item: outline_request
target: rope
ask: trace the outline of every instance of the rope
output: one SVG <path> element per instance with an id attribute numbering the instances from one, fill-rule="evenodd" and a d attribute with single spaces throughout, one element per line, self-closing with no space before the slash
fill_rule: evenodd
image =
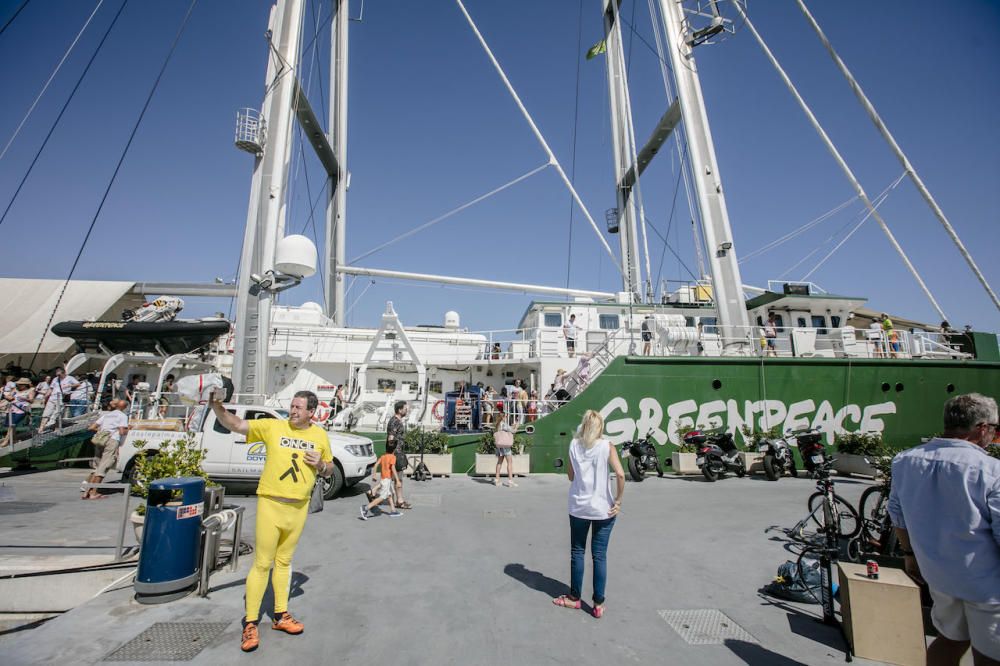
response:
<path id="1" fill-rule="evenodd" d="M 122 4 L 105 32 L 87 64 L 77 81 L 33 159 L 15 191 L 3 214 L 0 218 L 0 225 L 2 225 L 37 162 L 51 137 L 93 63 L 129 0 L 123 0 Z"/>
<path id="2" fill-rule="evenodd" d="M 99 0 L 94 9 L 72 42 L 40 91 L 34 100 L 12 135 L 0 153 L 0 160 L 2 160 L 11 145 L 16 138 L 54 78 L 74 48 L 95 15 L 102 5 L 104 0 Z"/>
<path id="3" fill-rule="evenodd" d="M 821 260 L 807 273 L 802 277 L 800 281 L 804 281 L 819 269 L 840 247 L 844 245 L 847 241 L 871 216 L 875 211 L 888 197 L 888 189 L 875 205 L 849 233 Z M 906 176 L 905 172 L 888 188 L 893 190 Z"/>
<path id="4" fill-rule="evenodd" d="M 29 365 L 31 369 L 39 353 L 46 335 L 50 327 L 84 251 L 112 187 L 116 179 L 142 121 L 187 24 L 193 10 L 199 0 L 192 0 L 190 4 L 163 64 L 151 89 L 122 153 L 82 242 L 44 330 Z"/>
<path id="5" fill-rule="evenodd" d="M 862 201 L 879 224 L 884 233 L 934 308 L 944 321 L 948 318 L 906 254 L 882 217 L 875 209 L 864 189 L 796 88 L 739 3 L 734 3 L 734 6 L 744 20 L 746 26 L 753 35 L 785 84 L 806 115 L 808 119 L 833 157 L 840 167 Z"/>
<path id="6" fill-rule="evenodd" d="M 739 264 L 748 260 L 761 255 L 792 239 L 823 222 L 853 203 L 858 197 L 854 196 L 830 210 L 817 217 L 798 228 L 758 249 L 748 253 L 739 259 Z"/>
<path id="7" fill-rule="evenodd" d="M 624 278 L 625 273 L 621 264 L 617 259 L 593 218 L 546 141 L 522 102 L 499 63 L 492 52 L 461 0 L 456 0 L 459 7 L 487 55 L 528 124 L 536 138 L 547 155 L 550 163 L 557 171 L 560 177 L 573 196 L 614 265 Z"/>
<path id="8" fill-rule="evenodd" d="M 679 169 L 674 191 L 669 219 L 666 234 L 668 236 L 674 217 L 676 202 L 679 191 L 680 182 L 683 172 L 683 160 Z M 662 269 L 665 253 L 661 251 L 661 256 L 657 274 L 656 283 L 659 284 L 662 273 Z M 664 249 L 668 249 L 668 244 L 665 236 L 661 236 L 664 242 Z M 682 159 L 686 156 L 686 146 Z"/>
<path id="9" fill-rule="evenodd" d="M 1000 300 L 979 268 L 938 204 L 927 188 L 890 132 L 855 78 L 839 56 L 802 0 L 796 0 L 799 6 L 837 66 L 845 77 L 855 95 L 884 139 L 889 145 L 904 169 L 904 173 L 909 176 L 962 255 L 977 278 L 989 295 L 997 309 L 1000 310 Z"/>
<path id="10" fill-rule="evenodd" d="M 778 278 L 783 279 L 790 273 L 800 266 L 818 252 L 826 245 L 833 241 L 839 234 L 849 227 L 851 223 L 849 222 L 839 228 L 825 239 L 822 243 L 818 245 L 793 265 L 784 271 Z M 874 199 L 876 206 L 880 205 L 893 185 L 889 185 Z"/>
<path id="11" fill-rule="evenodd" d="M 578 40 L 575 52 L 576 66 L 576 76 L 574 110 L 574 116 L 571 147 L 572 145 L 570 179 L 575 185 L 575 175 L 577 148 L 577 139 L 581 75 L 582 31 L 583 0 L 580 0 L 578 18 Z M 569 215 L 566 276 L 566 287 L 568 290 L 570 283 L 571 271 L 573 227 L 575 207 L 572 197 L 570 197 L 569 206 Z"/>
<path id="12" fill-rule="evenodd" d="M 396 243 L 438 223 L 520 182 L 547 168 L 550 164 L 546 163 L 518 177 L 499 187 L 457 207 L 390 240 L 356 257 L 350 261 L 351 265 Z"/>
<path id="13" fill-rule="evenodd" d="M 25 0 L 18 8 L 7 22 L 3 26 L 0 30 L 0 36 L 6 30 L 17 17 L 25 7 L 29 4 L 30 0 Z"/>

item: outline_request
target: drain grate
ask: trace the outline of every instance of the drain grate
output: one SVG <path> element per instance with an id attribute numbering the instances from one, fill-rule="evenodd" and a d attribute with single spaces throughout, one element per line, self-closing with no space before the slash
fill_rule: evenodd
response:
<path id="1" fill-rule="evenodd" d="M 442 500 L 441 494 L 419 494 L 415 493 L 409 496 L 409 500 L 413 506 L 436 507 L 441 506 Z"/>
<path id="2" fill-rule="evenodd" d="M 483 513 L 484 518 L 491 518 L 512 519 L 516 518 L 516 512 L 511 509 L 503 509 L 501 510 L 485 510 Z"/>
<path id="3" fill-rule="evenodd" d="M 116 649 L 105 657 L 103 661 L 190 661 L 196 656 L 224 631 L 231 622 L 157 622 L 134 638 Z"/>
<path id="4" fill-rule="evenodd" d="M 55 503 L 35 502 L 11 500 L 0 501 L 0 515 L 9 515 L 16 514 L 35 513 L 43 511 L 55 506 Z"/>
<path id="5" fill-rule="evenodd" d="M 717 609 L 699 609 L 695 610 L 662 610 L 658 613 L 668 625 L 672 628 L 690 645 L 722 644 L 727 640 L 737 640 L 757 644 L 757 640 L 729 617 Z"/>

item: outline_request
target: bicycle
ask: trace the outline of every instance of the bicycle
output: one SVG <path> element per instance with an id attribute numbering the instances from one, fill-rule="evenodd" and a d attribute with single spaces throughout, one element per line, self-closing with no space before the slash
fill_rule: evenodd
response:
<path id="1" fill-rule="evenodd" d="M 861 554 L 871 554 L 891 558 L 901 559 L 903 555 L 903 550 L 896 536 L 894 527 L 888 512 L 888 503 L 890 491 L 890 480 L 888 476 L 882 484 L 870 487 L 862 493 L 859 503 L 859 507 L 861 519 L 861 535 L 859 541 L 859 562 Z"/>
<path id="2" fill-rule="evenodd" d="M 815 526 L 817 535 L 832 536 L 835 542 L 841 539 L 851 539 L 858 535 L 862 527 L 862 523 L 858 513 L 850 503 L 835 492 L 833 482 L 830 477 L 830 472 L 834 459 L 828 459 L 819 465 L 814 472 L 817 479 L 817 490 L 807 499 L 808 514 L 786 532 L 791 538 L 801 542 L 810 541 L 805 529 L 811 525 Z"/>

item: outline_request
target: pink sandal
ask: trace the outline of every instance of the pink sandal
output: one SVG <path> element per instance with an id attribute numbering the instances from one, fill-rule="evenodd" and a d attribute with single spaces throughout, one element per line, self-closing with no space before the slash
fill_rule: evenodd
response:
<path id="1" fill-rule="evenodd" d="M 581 599 L 573 599 L 566 595 L 561 595 L 558 597 L 551 600 L 553 604 L 566 608 L 577 609 L 581 608 Z"/>
<path id="2" fill-rule="evenodd" d="M 599 619 L 603 616 L 604 610 L 604 605 L 596 605 L 591 608 L 591 613 L 594 618 Z"/>

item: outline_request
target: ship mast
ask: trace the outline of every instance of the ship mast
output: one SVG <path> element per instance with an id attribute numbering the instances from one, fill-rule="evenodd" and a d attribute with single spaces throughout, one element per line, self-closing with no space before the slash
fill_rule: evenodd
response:
<path id="1" fill-rule="evenodd" d="M 326 311 L 336 326 L 344 327 L 346 311 L 344 275 L 337 270 L 346 265 L 345 243 L 348 177 L 331 179 L 326 221 L 326 275 L 322 277 L 326 283 Z M 349 0 L 335 0 L 335 11 L 331 38 L 330 111 L 329 127 L 332 134 L 333 150 L 337 163 L 347 166 L 347 109 Z"/>
<path id="2" fill-rule="evenodd" d="M 748 345 L 746 338 L 749 322 L 742 291 L 742 282 L 715 152 L 692 47 L 700 42 L 700 35 L 711 34 L 717 25 L 721 27 L 721 17 L 707 30 L 691 31 L 680 0 L 659 0 L 671 65 L 675 79 L 688 152 L 700 213 L 701 223 L 713 280 L 713 296 L 719 319 L 719 331 L 728 347 Z"/>

